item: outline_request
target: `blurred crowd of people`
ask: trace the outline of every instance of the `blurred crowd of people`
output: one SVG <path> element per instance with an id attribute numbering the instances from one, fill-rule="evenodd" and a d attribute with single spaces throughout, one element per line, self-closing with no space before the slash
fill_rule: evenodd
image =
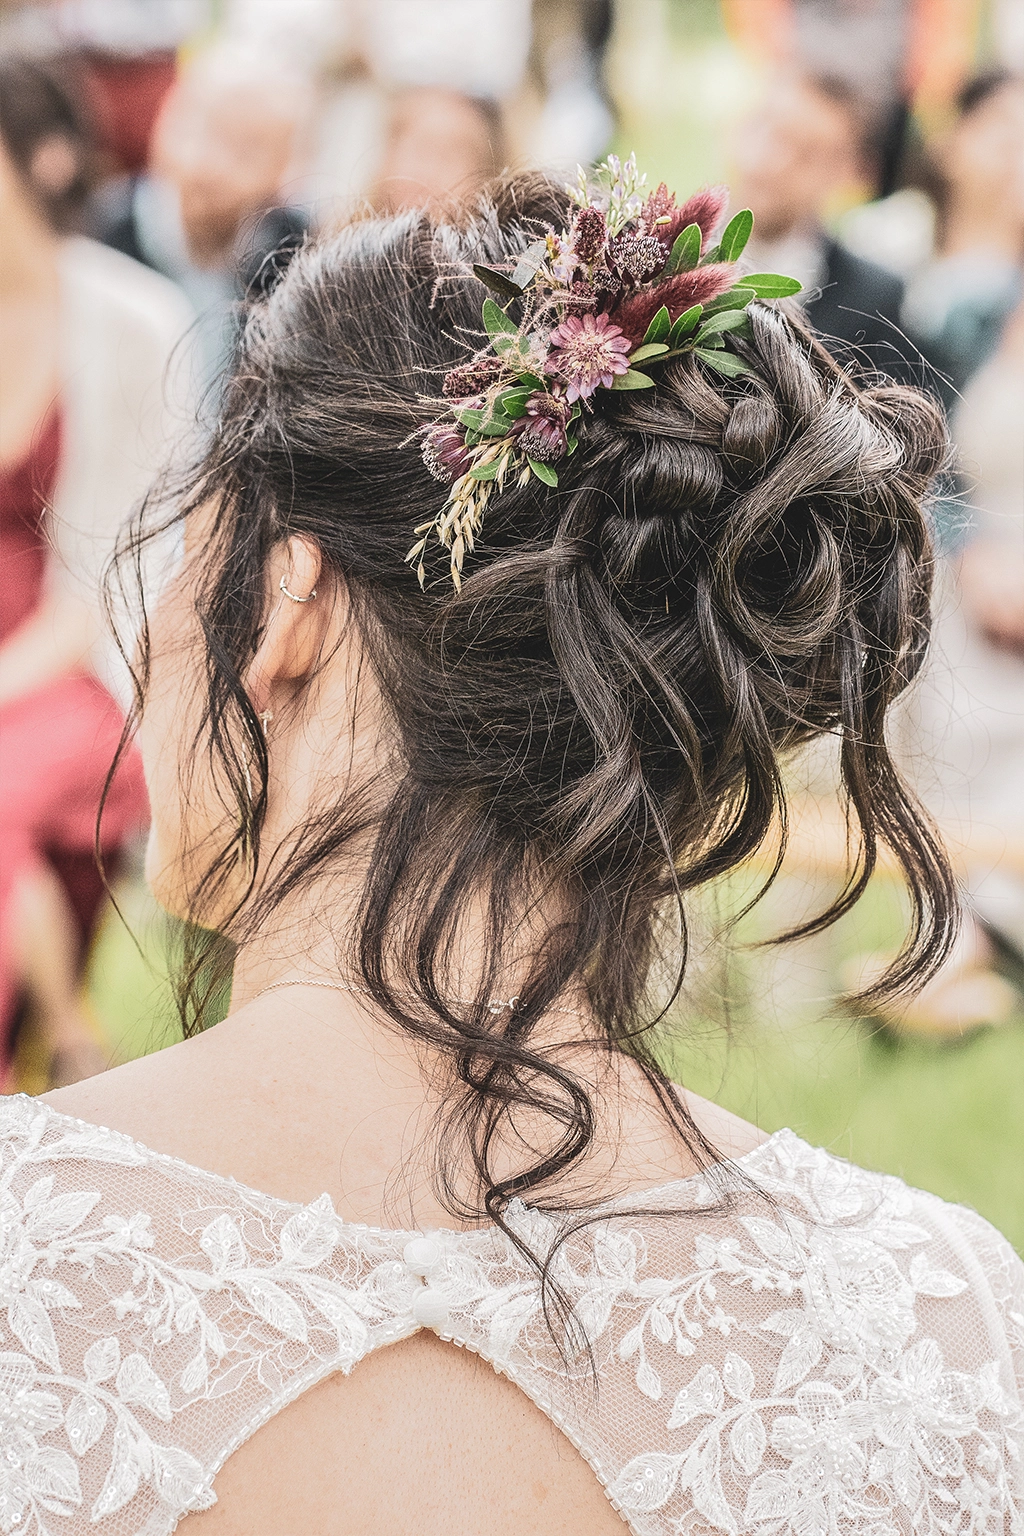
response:
<path id="1" fill-rule="evenodd" d="M 97 1068 L 101 1047 L 81 1004 L 80 972 L 103 896 L 94 851 L 96 811 L 105 794 L 99 849 L 109 873 L 146 822 L 145 788 L 130 746 L 106 781 L 129 701 L 97 593 L 118 529 L 204 405 L 213 409 L 242 294 L 268 286 L 300 242 L 366 203 L 385 212 L 467 196 L 507 164 L 535 163 L 564 173 L 600 158 L 616 139 L 616 107 L 604 63 L 616 31 L 645 8 L 599 0 L 277 0 L 60 0 L 0 7 L 0 200 L 4 228 L 0 357 L 0 1062 L 8 1073 L 16 1031 L 29 1008 L 52 1057 L 52 1079 L 66 1082 Z M 887 100 L 866 89 L 847 59 L 813 47 L 765 66 L 760 92 L 738 116 L 730 148 L 734 205 L 755 212 L 754 265 L 800 277 L 808 314 L 844 360 L 935 391 L 947 409 L 959 453 L 936 512 L 942 562 L 935 662 L 905 710 L 906 765 L 963 856 L 969 915 L 959 959 L 916 1006 L 923 1028 L 941 1032 L 1009 1016 L 1024 969 L 1024 95 L 1017 57 L 993 58 L 953 80 L 942 110 L 921 127 L 894 84 Z M 877 0 L 836 0 L 885 28 L 895 7 Z"/>

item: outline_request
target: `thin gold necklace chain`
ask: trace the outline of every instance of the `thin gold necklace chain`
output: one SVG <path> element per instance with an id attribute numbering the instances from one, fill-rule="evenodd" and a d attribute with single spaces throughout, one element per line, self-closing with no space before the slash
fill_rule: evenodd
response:
<path id="1" fill-rule="evenodd" d="M 253 997 L 253 1001 L 271 991 L 302 986 L 307 986 L 371 996 L 375 995 L 367 988 L 348 983 L 330 982 L 322 980 L 297 978 L 273 983 L 259 990 Z M 488 1011 L 496 1016 L 506 1010 L 514 1012 L 520 998 L 516 995 L 507 1000 L 493 999 L 488 1003 Z M 584 1016 L 577 1010 L 557 1006 L 546 1011 L 580 1018 Z M 458 998 L 453 1001 L 466 1006 L 473 1006 L 473 1000 Z M 405 991 L 396 994 L 411 999 L 416 995 Z"/>

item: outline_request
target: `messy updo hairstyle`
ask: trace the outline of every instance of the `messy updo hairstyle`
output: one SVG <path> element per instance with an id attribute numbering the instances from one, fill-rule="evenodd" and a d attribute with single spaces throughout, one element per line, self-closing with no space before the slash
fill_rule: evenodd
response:
<path id="1" fill-rule="evenodd" d="M 272 291 L 247 303 L 213 438 L 176 517 L 204 506 L 212 522 L 196 603 L 206 646 L 205 716 L 197 745 L 236 788 L 240 823 L 194 895 L 198 919 L 244 856 L 264 872 L 226 930 L 245 943 L 288 892 L 330 872 L 358 837 L 373 839 L 354 948 L 338 961 L 338 975 L 367 989 L 393 1024 L 434 1047 L 452 1075 L 438 1151 L 438 1189 L 455 1215 L 498 1220 L 513 1195 L 541 1205 L 555 1181 L 574 1171 L 594 1138 L 595 1106 L 569 1067 L 534 1048 L 537 1021 L 565 997 L 584 998 L 603 1039 L 637 1058 L 668 1117 L 701 1163 L 714 1157 L 657 1062 L 651 1032 L 684 978 L 687 894 L 748 861 L 785 817 L 784 762 L 813 736 L 834 735 L 858 850 L 842 894 L 802 932 L 830 924 L 862 895 L 884 843 L 906 875 L 912 915 L 907 942 L 875 995 L 906 989 L 935 969 L 948 949 L 956 907 L 953 877 L 935 837 L 902 783 L 886 742 L 886 712 L 920 667 L 928 638 L 931 559 L 925 497 L 946 452 L 941 415 L 925 395 L 884 382 L 857 383 L 834 363 L 795 310 L 753 302 L 749 337 L 736 345 L 755 371 L 729 381 L 685 355 L 664 366 L 654 390 L 604 394 L 555 490 L 532 479 L 490 499 L 485 529 L 457 594 L 437 546 L 424 592 L 404 559 L 419 524 L 433 520 L 446 492 L 425 470 L 414 433 L 433 416 L 445 372 L 479 347 L 483 290 L 471 264 L 501 265 L 571 213 L 564 193 L 544 178 L 507 180 L 467 212 L 442 221 L 419 211 L 360 221 L 300 249 Z M 242 682 L 264 623 L 264 566 L 275 543 L 296 534 L 314 541 L 347 587 L 364 657 L 384 698 L 399 767 L 389 804 L 368 823 L 366 801 L 327 805 L 277 866 L 260 842 L 268 761 L 265 737 Z M 493 1167 L 498 1134 L 525 1106 L 547 1118 L 550 1143 L 504 1178 Z M 484 912 L 485 954 L 476 998 L 461 999 L 449 971 L 461 914 Z M 532 912 L 532 962 L 515 1010 L 492 1012 L 525 909 Z"/>

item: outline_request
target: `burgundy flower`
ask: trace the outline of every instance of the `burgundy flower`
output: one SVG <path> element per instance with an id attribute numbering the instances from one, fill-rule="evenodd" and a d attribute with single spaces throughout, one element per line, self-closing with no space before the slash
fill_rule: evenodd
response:
<path id="1" fill-rule="evenodd" d="M 450 484 L 467 472 L 472 465 L 461 428 L 443 424 L 424 429 L 421 451 L 424 464 L 432 476 L 443 483 Z"/>
<path id="2" fill-rule="evenodd" d="M 487 388 L 499 375 L 502 369 L 502 363 L 498 357 L 493 355 L 481 357 L 455 367 L 446 374 L 442 387 L 443 397 L 461 400 L 483 393 Z"/>
<path id="3" fill-rule="evenodd" d="M 676 199 L 674 194 L 669 191 L 665 183 L 661 182 L 655 192 L 650 195 L 637 218 L 637 226 L 646 233 L 664 239 L 663 231 L 666 226 L 658 223 L 659 218 L 671 219 L 676 212 Z"/>
<path id="4" fill-rule="evenodd" d="M 588 206 L 581 209 L 576 216 L 572 230 L 572 245 L 575 253 L 580 261 L 588 265 L 594 262 L 604 249 L 607 239 L 607 228 L 604 212 L 598 207 Z"/>
<path id="5" fill-rule="evenodd" d="M 572 283 L 570 288 L 560 296 L 559 300 L 564 310 L 570 314 L 579 314 L 595 309 L 597 300 L 594 288 L 590 283 L 577 279 Z"/>
<path id="6" fill-rule="evenodd" d="M 630 340 L 630 345 L 641 342 L 653 317 L 662 306 L 667 307 L 672 321 L 697 302 L 704 304 L 732 287 L 736 279 L 736 269 L 732 263 L 713 263 L 672 277 L 621 301 L 611 312 L 610 318 Z"/>
<path id="7" fill-rule="evenodd" d="M 526 414 L 515 421 L 510 434 L 515 437 L 521 450 L 529 457 L 542 462 L 553 462 L 562 458 L 568 449 L 567 430 L 572 408 L 565 398 L 542 392 L 534 392 L 526 402 Z"/>
<path id="8" fill-rule="evenodd" d="M 570 403 L 591 396 L 599 386 L 610 388 L 615 377 L 628 371 L 627 357 L 631 347 L 619 326 L 610 322 L 606 315 L 588 313 L 581 316 L 568 316 L 553 330 L 549 339 L 551 351 L 545 364 L 546 372 L 560 375 L 567 385 L 566 398 Z"/>
<path id="9" fill-rule="evenodd" d="M 694 222 L 699 226 L 702 236 L 702 248 L 707 250 L 716 227 L 725 211 L 729 198 L 729 190 L 724 184 L 699 190 L 681 207 L 670 211 L 671 223 L 662 227 L 665 232 L 664 237 L 670 247 L 680 232 Z"/>
<path id="10" fill-rule="evenodd" d="M 603 265 L 599 265 L 592 270 L 591 278 L 594 289 L 598 292 L 617 295 L 623 290 L 623 281 L 620 274 Z"/>
<path id="11" fill-rule="evenodd" d="M 624 234 L 618 237 L 608 253 L 618 271 L 637 285 L 654 276 L 665 266 L 666 252 L 663 242 L 652 235 L 640 235 Z"/>

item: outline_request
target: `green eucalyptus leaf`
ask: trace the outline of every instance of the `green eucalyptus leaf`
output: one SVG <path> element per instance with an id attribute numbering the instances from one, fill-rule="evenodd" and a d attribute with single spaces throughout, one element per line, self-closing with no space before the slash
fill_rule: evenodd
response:
<path id="1" fill-rule="evenodd" d="M 656 381 L 644 373 L 630 368 L 626 373 L 616 376 L 611 389 L 618 391 L 632 390 L 653 387 Z"/>
<path id="2" fill-rule="evenodd" d="M 573 454 L 578 446 L 579 439 L 574 436 L 567 436 L 567 455 Z"/>
<path id="3" fill-rule="evenodd" d="M 465 442 L 467 447 L 472 447 L 477 445 L 482 439 L 481 432 L 471 429 L 467 429 L 465 433 Z"/>
<path id="4" fill-rule="evenodd" d="M 533 391 L 527 388 L 520 389 L 508 389 L 499 394 L 495 402 L 495 412 L 502 411 L 508 417 L 514 420 L 525 414 L 526 408 L 526 403 Z"/>
<path id="5" fill-rule="evenodd" d="M 484 302 L 482 309 L 483 322 L 492 341 L 503 336 L 515 337 L 518 333 L 518 327 L 493 299 L 488 298 Z"/>
<path id="6" fill-rule="evenodd" d="M 697 266 L 700 260 L 702 236 L 700 227 L 694 223 L 688 226 L 677 236 L 662 275 L 664 277 L 691 270 Z"/>
<path id="7" fill-rule="evenodd" d="M 647 359 L 659 356 L 667 352 L 669 348 L 667 344 L 662 342 L 644 344 L 636 351 L 630 355 L 629 360 L 631 364 Z"/>
<path id="8" fill-rule="evenodd" d="M 547 256 L 547 243 L 545 238 L 532 243 L 520 258 L 512 276 L 512 284 L 524 291 L 534 280 L 540 266 Z"/>
<path id="9" fill-rule="evenodd" d="M 721 261 L 735 262 L 739 258 L 747 244 L 753 228 L 753 215 L 751 209 L 743 209 L 730 220 L 722 235 L 719 248 Z"/>
<path id="10" fill-rule="evenodd" d="M 722 311 L 739 310 L 744 309 L 756 296 L 754 289 L 746 285 L 746 280 L 741 284 L 736 286 L 706 304 L 704 308 L 704 319 Z"/>
<path id="11" fill-rule="evenodd" d="M 494 292 L 506 298 L 515 298 L 521 296 L 522 289 L 505 274 L 494 269 L 474 263 L 473 270 L 478 279 Z"/>
<path id="12" fill-rule="evenodd" d="M 671 329 L 671 318 L 668 308 L 663 305 L 656 313 L 652 319 L 643 338 L 644 344 L 653 344 L 665 341 Z"/>
<path id="13" fill-rule="evenodd" d="M 770 273 L 758 273 L 744 276 L 742 280 L 743 286 L 751 288 L 756 296 L 763 299 L 774 299 L 792 296 L 801 291 L 803 285 L 796 279 L 785 275 Z"/>
<path id="14" fill-rule="evenodd" d="M 668 338 L 670 347 L 676 347 L 682 339 L 694 330 L 702 314 L 704 306 L 700 304 L 695 304 L 679 316 L 673 324 Z"/>
<path id="15" fill-rule="evenodd" d="M 700 265 L 703 266 L 722 261 L 722 247 L 720 242 L 707 251 L 700 261 Z"/>
<path id="16" fill-rule="evenodd" d="M 482 425 L 483 415 L 480 410 L 471 408 L 462 408 L 453 411 L 456 420 L 462 425 L 468 428 L 477 429 Z"/>
<path id="17" fill-rule="evenodd" d="M 505 413 L 495 410 L 490 419 L 482 424 L 480 428 L 481 434 L 488 437 L 500 437 L 506 435 L 512 426 L 514 418 Z"/>
<path id="18" fill-rule="evenodd" d="M 518 373 L 519 382 L 531 392 L 538 390 L 546 390 L 549 386 L 541 377 L 529 372 Z"/>
<path id="19" fill-rule="evenodd" d="M 704 363 L 727 377 L 734 378 L 754 371 L 749 364 L 734 354 L 726 351 L 714 351 L 699 347 L 694 349 L 694 355 Z"/>
<path id="20" fill-rule="evenodd" d="M 714 314 L 702 325 L 695 338 L 698 345 L 704 344 L 706 338 L 718 334 L 737 330 L 748 321 L 745 309 L 727 309 Z"/>
<path id="21" fill-rule="evenodd" d="M 549 464 L 538 461 L 532 458 L 528 458 L 528 463 L 534 475 L 547 485 L 553 487 L 558 485 L 558 477 L 556 472 Z"/>
<path id="22" fill-rule="evenodd" d="M 497 473 L 499 461 L 493 460 L 486 464 L 478 466 L 469 472 L 469 477 L 479 481 L 489 481 L 494 479 Z"/>

